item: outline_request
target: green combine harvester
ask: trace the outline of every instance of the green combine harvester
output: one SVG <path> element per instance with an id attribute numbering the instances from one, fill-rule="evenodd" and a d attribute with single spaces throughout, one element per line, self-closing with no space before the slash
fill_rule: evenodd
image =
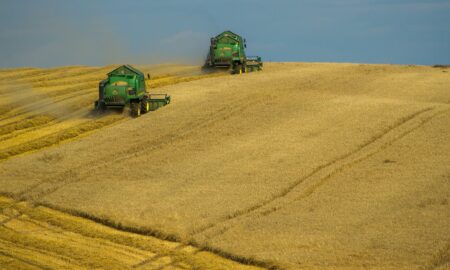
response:
<path id="1" fill-rule="evenodd" d="M 104 111 L 108 108 L 117 108 L 122 109 L 127 106 L 129 106 L 132 117 L 137 117 L 144 113 L 155 110 L 170 103 L 171 97 L 166 94 L 151 94 L 146 91 L 145 77 L 143 73 L 129 65 L 123 65 L 107 74 L 109 78 L 102 80 L 99 84 L 99 98 L 95 103 L 95 109 L 100 112 Z"/>
<path id="2" fill-rule="evenodd" d="M 254 71 L 259 71 L 263 69 L 263 64 L 260 56 L 247 57 L 245 53 L 246 44 L 246 40 L 240 36 L 230 31 L 226 31 L 212 38 L 211 39 L 210 50 L 208 54 L 205 66 L 213 68 L 226 68 L 230 69 L 232 73 L 237 74 Z"/>

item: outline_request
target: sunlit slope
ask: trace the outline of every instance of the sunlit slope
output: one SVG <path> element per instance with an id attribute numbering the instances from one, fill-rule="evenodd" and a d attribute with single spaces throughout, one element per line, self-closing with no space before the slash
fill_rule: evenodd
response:
<path id="1" fill-rule="evenodd" d="M 201 80 L 184 84 L 162 87 L 160 91 L 172 93 L 173 103 L 151 114 L 102 129 L 90 136 L 33 154 L 12 158 L 0 164 L 0 190 L 17 198 L 47 203 L 63 209 L 72 209 L 138 228 L 146 228 L 177 236 L 181 240 L 195 240 L 197 244 L 212 247 L 221 252 L 252 258 L 292 269 L 347 269 L 367 267 L 375 269 L 413 269 L 443 267 L 448 264 L 450 235 L 449 179 L 450 175 L 450 88 L 450 70 L 427 67 L 343 64 L 268 63 L 263 72 Z"/>
<path id="2" fill-rule="evenodd" d="M 76 138 L 87 133 L 129 118 L 127 112 L 122 113 L 114 112 L 99 118 L 93 112 L 93 103 L 98 97 L 98 84 L 107 74 L 117 66 L 112 65 L 104 67 L 89 67 L 83 66 L 46 69 L 29 68 L 11 69 L 0 70 L 0 161 L 13 156 L 51 146 L 70 139 Z M 149 87 L 153 89 L 158 87 L 215 75 L 202 74 L 201 68 L 193 66 L 169 65 L 158 65 L 156 66 L 138 66 L 143 72 L 151 74 L 152 79 L 147 82 Z"/>
<path id="3" fill-rule="evenodd" d="M 154 237 L 135 234 L 116 230 L 79 217 L 74 217 L 42 206 L 36 207 L 23 202 L 19 203 L 0 196 L 0 263 L 1 269 L 138 269 L 206 269 L 240 269 L 244 270 L 261 269 L 256 267 L 242 265 L 185 244 L 160 240 Z"/>

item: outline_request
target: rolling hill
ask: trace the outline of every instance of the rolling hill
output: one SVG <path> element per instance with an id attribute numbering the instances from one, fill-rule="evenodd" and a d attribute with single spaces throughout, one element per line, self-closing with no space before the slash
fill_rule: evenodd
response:
<path id="1" fill-rule="evenodd" d="M 114 112 L 101 117 L 92 116 L 90 109 L 96 96 L 96 83 L 111 67 L 68 67 L 56 69 L 8 69 L 0 71 L 1 86 L 0 153 L 0 192 L 9 198 L 77 215 L 131 231 L 150 232 L 156 237 L 189 244 L 241 262 L 287 269 L 446 269 L 450 262 L 450 69 L 419 66 L 373 65 L 322 63 L 267 63 L 263 72 L 231 76 L 220 74 L 201 75 L 198 67 L 140 67 L 155 75 L 154 91 L 171 93 L 173 101 L 170 105 L 136 119 Z"/>

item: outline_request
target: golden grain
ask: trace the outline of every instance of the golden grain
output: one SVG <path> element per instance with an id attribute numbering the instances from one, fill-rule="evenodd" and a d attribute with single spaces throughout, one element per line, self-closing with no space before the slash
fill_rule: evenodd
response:
<path id="1" fill-rule="evenodd" d="M 263 72 L 224 77 L 213 77 L 175 85 L 164 83 L 172 79 L 165 70 L 154 80 L 159 92 L 169 92 L 174 99 L 171 105 L 136 119 L 101 128 L 92 134 L 59 146 L 8 159 L 0 164 L 0 190 L 17 198 L 39 203 L 106 221 L 117 227 L 152 232 L 159 237 L 190 243 L 240 261 L 259 262 L 291 269 L 431 269 L 448 267 L 450 172 L 450 107 L 450 77 L 439 68 L 416 66 L 291 63 L 268 63 Z M 35 79 L 45 77 L 45 73 L 26 70 Z"/>

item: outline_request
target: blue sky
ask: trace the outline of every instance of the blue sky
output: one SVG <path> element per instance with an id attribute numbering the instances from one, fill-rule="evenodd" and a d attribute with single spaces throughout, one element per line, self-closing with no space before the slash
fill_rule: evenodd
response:
<path id="1" fill-rule="evenodd" d="M 65 1 L 55 0 L 0 0 L 0 67 L 33 66 L 47 67 L 65 65 L 102 65 L 116 63 L 134 63 L 138 64 L 170 62 L 201 63 L 205 58 L 208 48 L 209 37 L 215 35 L 224 30 L 231 30 L 246 37 L 248 45 L 247 50 L 249 55 L 260 55 L 267 61 L 347 62 L 415 64 L 429 65 L 436 64 L 450 64 L 450 0 L 415 1 L 411 0 L 344 0 L 340 1 L 320 0 L 242 0 L 238 1 L 188 0 L 90 0 Z"/>

